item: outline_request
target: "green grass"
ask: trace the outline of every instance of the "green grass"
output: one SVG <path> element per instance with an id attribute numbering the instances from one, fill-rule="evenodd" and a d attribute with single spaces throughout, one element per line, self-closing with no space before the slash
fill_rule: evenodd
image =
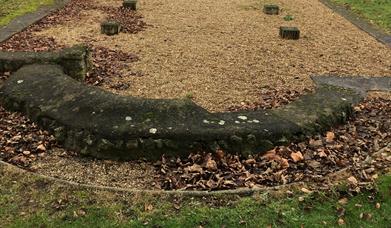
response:
<path id="1" fill-rule="evenodd" d="M 355 196 L 350 196 L 347 204 L 343 206 L 338 203 L 338 199 L 345 193 L 343 189 L 325 193 L 305 194 L 297 191 L 293 196 L 286 196 L 285 191 L 260 194 L 253 197 L 219 196 L 202 198 L 198 197 L 170 196 L 145 194 L 117 193 L 100 190 L 82 189 L 34 178 L 14 172 L 6 172 L 0 168 L 0 219 L 2 226 L 9 227 L 150 227 L 221 227 L 225 224 L 225 227 L 265 227 L 269 225 L 276 227 L 325 227 L 336 226 L 338 221 L 337 208 L 342 206 L 346 210 L 345 215 L 342 217 L 346 223 L 345 227 L 391 227 L 391 175 L 386 175 L 379 179 L 376 191 L 367 191 Z M 360 219 L 360 213 L 370 213 L 373 217 L 369 220 Z M 377 209 L 375 203 L 380 203 L 381 207 Z M 356 207 L 359 203 L 362 207 Z"/>
<path id="2" fill-rule="evenodd" d="M 374 24 L 382 28 L 387 32 L 391 32 L 391 0 L 332 0 L 339 4 L 343 4 L 349 6 L 351 10 L 362 16 L 367 19 Z"/>
<path id="3" fill-rule="evenodd" d="M 8 24 L 10 21 L 18 16 L 23 15 L 30 12 L 36 11 L 40 6 L 53 4 L 55 0 L 0 0 L 0 27 Z"/>

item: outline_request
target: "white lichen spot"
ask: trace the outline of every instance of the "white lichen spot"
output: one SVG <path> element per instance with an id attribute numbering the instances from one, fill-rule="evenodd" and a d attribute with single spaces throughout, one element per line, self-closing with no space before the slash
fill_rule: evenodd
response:
<path id="1" fill-rule="evenodd" d="M 256 119 L 254 119 L 253 122 L 256 123 L 260 123 L 260 121 Z"/>
<path id="2" fill-rule="evenodd" d="M 132 127 L 136 126 L 132 124 L 133 125 L 129 125 Z"/>
<path id="3" fill-rule="evenodd" d="M 95 115 L 97 113 L 94 111 L 90 114 Z"/>
<path id="4" fill-rule="evenodd" d="M 224 125 L 225 123 L 225 121 L 223 120 L 221 120 L 217 123 L 220 125 Z"/>
<path id="5" fill-rule="evenodd" d="M 243 120 L 247 120 L 247 116 L 238 116 L 239 119 Z"/>
<path id="6" fill-rule="evenodd" d="M 207 124 L 211 123 L 207 120 L 205 119 L 204 118 L 203 123 Z"/>
<path id="7" fill-rule="evenodd" d="M 170 130 L 174 129 L 172 127 L 168 127 L 169 131 Z"/>
<path id="8" fill-rule="evenodd" d="M 17 83 L 20 84 L 24 82 L 24 80 L 18 80 Z"/>
<path id="9" fill-rule="evenodd" d="M 240 124 L 240 121 L 235 121 L 236 124 Z"/>
<path id="10" fill-rule="evenodd" d="M 132 119 L 132 117 L 128 116 L 126 116 L 125 119 L 127 121 L 131 121 Z"/>
<path id="11" fill-rule="evenodd" d="M 112 127 L 114 128 L 112 129 L 118 129 L 120 127 L 116 125 Z"/>
<path id="12" fill-rule="evenodd" d="M 151 128 L 150 130 L 149 128 L 149 133 L 154 134 L 158 133 L 157 132 L 157 129 L 155 128 Z"/>
<path id="13" fill-rule="evenodd" d="M 246 122 L 250 123 L 254 123 L 253 122 L 252 120 L 250 120 Z"/>
<path id="14" fill-rule="evenodd" d="M 267 129 L 262 129 L 266 132 L 269 132 L 269 130 Z"/>
<path id="15" fill-rule="evenodd" d="M 344 101 L 347 101 L 347 99 L 345 98 L 340 98 Z"/>

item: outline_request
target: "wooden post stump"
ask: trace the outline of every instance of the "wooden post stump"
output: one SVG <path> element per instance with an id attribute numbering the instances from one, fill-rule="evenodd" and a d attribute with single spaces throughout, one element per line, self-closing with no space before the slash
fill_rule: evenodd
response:
<path id="1" fill-rule="evenodd" d="M 119 33 L 120 31 L 120 26 L 118 22 L 112 21 L 106 21 L 101 24 L 101 32 L 102 34 L 111 35 L 115 35 Z"/>
<path id="2" fill-rule="evenodd" d="M 264 5 L 264 9 L 263 10 L 265 14 L 272 15 L 278 15 L 279 13 L 279 6 L 277 5 Z"/>
<path id="3" fill-rule="evenodd" d="M 296 27 L 280 27 L 280 37 L 284 39 L 289 39 L 296 40 L 300 38 L 300 32 L 298 28 Z"/>
<path id="4" fill-rule="evenodd" d="M 137 6 L 137 0 L 124 0 L 123 3 L 123 7 L 126 8 L 133 10 L 136 10 Z"/>

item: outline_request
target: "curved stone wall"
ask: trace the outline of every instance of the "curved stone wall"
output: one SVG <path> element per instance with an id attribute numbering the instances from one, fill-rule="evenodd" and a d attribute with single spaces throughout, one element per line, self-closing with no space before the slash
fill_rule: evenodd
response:
<path id="1" fill-rule="evenodd" d="M 116 95 L 96 87 L 88 86 L 66 75 L 60 65 L 42 64 L 25 65 L 14 73 L 0 88 L 0 102 L 9 109 L 22 112 L 43 127 L 54 133 L 58 141 L 67 148 L 78 151 L 83 154 L 103 158 L 126 159 L 138 159 L 143 158 L 154 159 L 159 158 L 162 154 L 186 156 L 189 152 L 200 149 L 209 150 L 215 150 L 220 148 L 226 151 L 245 155 L 266 151 L 277 145 L 284 144 L 292 140 L 299 140 L 304 136 L 323 131 L 336 124 L 344 122 L 351 114 L 352 104 L 358 102 L 362 96 L 352 90 L 328 85 L 320 85 L 314 93 L 302 96 L 295 102 L 280 108 L 264 111 L 252 111 L 221 113 L 210 113 L 195 104 L 190 100 L 182 100 L 146 99 Z"/>

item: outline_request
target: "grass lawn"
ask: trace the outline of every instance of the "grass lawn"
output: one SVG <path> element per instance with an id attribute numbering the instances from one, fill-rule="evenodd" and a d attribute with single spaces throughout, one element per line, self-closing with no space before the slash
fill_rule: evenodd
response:
<path id="1" fill-rule="evenodd" d="M 377 186 L 377 191 L 367 191 L 354 196 L 347 196 L 344 186 L 330 193 L 314 193 L 306 194 L 299 191 L 289 196 L 283 191 L 279 193 L 266 193 L 251 197 L 224 196 L 206 197 L 195 197 L 173 196 L 127 193 L 116 193 L 103 190 L 93 190 L 74 187 L 26 175 L 18 172 L 0 168 L 0 219 L 2 226 L 9 227 L 152 227 L 263 227 L 271 226 L 276 227 L 328 227 L 337 225 L 340 217 L 347 227 L 390 227 L 391 220 L 391 175 L 381 176 Z M 345 204 L 337 201 L 345 197 Z"/>
<path id="2" fill-rule="evenodd" d="M 379 26 L 388 32 L 391 32 L 391 0 L 333 0 L 337 3 L 345 5 L 353 11 L 366 18 L 371 22 Z"/>
<path id="3" fill-rule="evenodd" d="M 5 25 L 9 23 L 10 21 L 18 16 L 37 10 L 40 6 L 53 4 L 55 0 L 0 0 L 0 27 Z"/>

